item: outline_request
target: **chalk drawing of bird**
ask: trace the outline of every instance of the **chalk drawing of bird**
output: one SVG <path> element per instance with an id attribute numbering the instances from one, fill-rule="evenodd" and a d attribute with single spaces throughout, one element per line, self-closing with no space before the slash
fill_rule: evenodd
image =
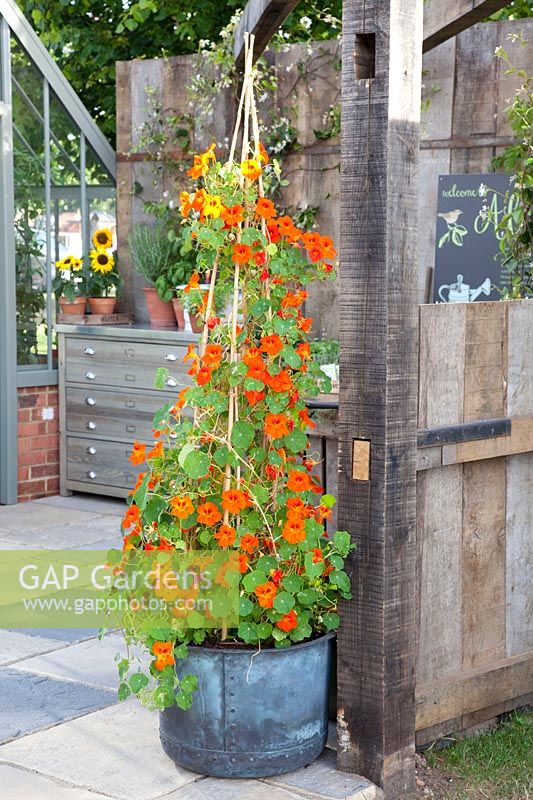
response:
<path id="1" fill-rule="evenodd" d="M 449 212 L 442 213 L 438 213 L 437 217 L 444 219 L 447 225 L 451 225 L 455 224 L 463 213 L 461 209 L 456 209 Z"/>

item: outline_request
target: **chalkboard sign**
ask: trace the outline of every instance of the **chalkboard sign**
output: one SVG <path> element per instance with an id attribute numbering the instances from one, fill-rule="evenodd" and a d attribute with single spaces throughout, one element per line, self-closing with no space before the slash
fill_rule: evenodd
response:
<path id="1" fill-rule="evenodd" d="M 501 289 L 508 285 L 508 277 L 497 256 L 499 252 L 499 242 L 496 227 L 506 208 L 506 195 L 511 187 L 509 175 L 492 174 L 464 174 L 439 176 L 438 195 L 436 249 L 434 281 L 434 302 L 472 302 L 476 300 L 498 300 L 502 296 L 495 288 Z"/>

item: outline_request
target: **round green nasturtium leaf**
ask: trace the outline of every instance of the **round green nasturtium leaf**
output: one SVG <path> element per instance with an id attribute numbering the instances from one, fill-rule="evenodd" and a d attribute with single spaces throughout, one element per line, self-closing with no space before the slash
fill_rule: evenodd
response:
<path id="1" fill-rule="evenodd" d="M 234 424 L 231 435 L 231 444 L 238 450 L 246 450 L 254 440 L 255 432 L 254 426 L 250 423 L 245 421 L 239 421 Z"/>
<path id="2" fill-rule="evenodd" d="M 208 473 L 210 464 L 208 456 L 201 451 L 195 450 L 189 453 L 188 453 L 183 462 L 183 467 L 185 471 L 191 478 L 196 479 L 202 478 Z"/>
<path id="3" fill-rule="evenodd" d="M 281 591 L 275 596 L 273 605 L 274 609 L 280 613 L 286 614 L 291 611 L 294 607 L 295 601 L 291 594 L 285 591 Z"/>

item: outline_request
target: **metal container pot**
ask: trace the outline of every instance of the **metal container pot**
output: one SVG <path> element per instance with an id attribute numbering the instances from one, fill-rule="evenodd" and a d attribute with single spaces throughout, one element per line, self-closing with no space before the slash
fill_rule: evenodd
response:
<path id="1" fill-rule="evenodd" d="M 164 750 L 178 765 L 202 774 L 218 777 L 256 778 L 285 773 L 310 764 L 324 750 L 328 728 L 328 698 L 334 634 L 328 634 L 315 640 L 282 649 L 265 649 L 257 653 L 250 649 L 233 649 L 190 647 L 189 657 L 175 665 L 179 674 L 196 674 L 200 683 L 190 710 L 184 712 L 175 706 L 160 713 L 160 736 Z"/>

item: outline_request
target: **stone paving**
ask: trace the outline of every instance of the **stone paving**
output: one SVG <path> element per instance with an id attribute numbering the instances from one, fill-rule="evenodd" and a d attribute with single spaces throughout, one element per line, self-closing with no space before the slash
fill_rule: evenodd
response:
<path id="1" fill-rule="evenodd" d="M 0 631 L 0 800 L 160 800 L 355 800 L 376 800 L 382 796 L 378 789 L 360 776 L 336 772 L 334 751 L 328 747 L 314 765 L 287 775 L 259 780 L 224 780 L 205 777 L 179 768 L 165 755 L 159 743 L 157 716 L 140 707 L 134 699 L 118 704 L 116 697 L 117 677 L 114 656 L 122 648 L 119 634 L 112 634 L 99 641 L 94 629 L 21 629 Z M 119 544 L 119 519 L 125 504 L 121 501 L 75 494 L 70 498 L 54 497 L 0 509 L 0 550 L 50 548 L 79 549 L 104 549 Z"/>

